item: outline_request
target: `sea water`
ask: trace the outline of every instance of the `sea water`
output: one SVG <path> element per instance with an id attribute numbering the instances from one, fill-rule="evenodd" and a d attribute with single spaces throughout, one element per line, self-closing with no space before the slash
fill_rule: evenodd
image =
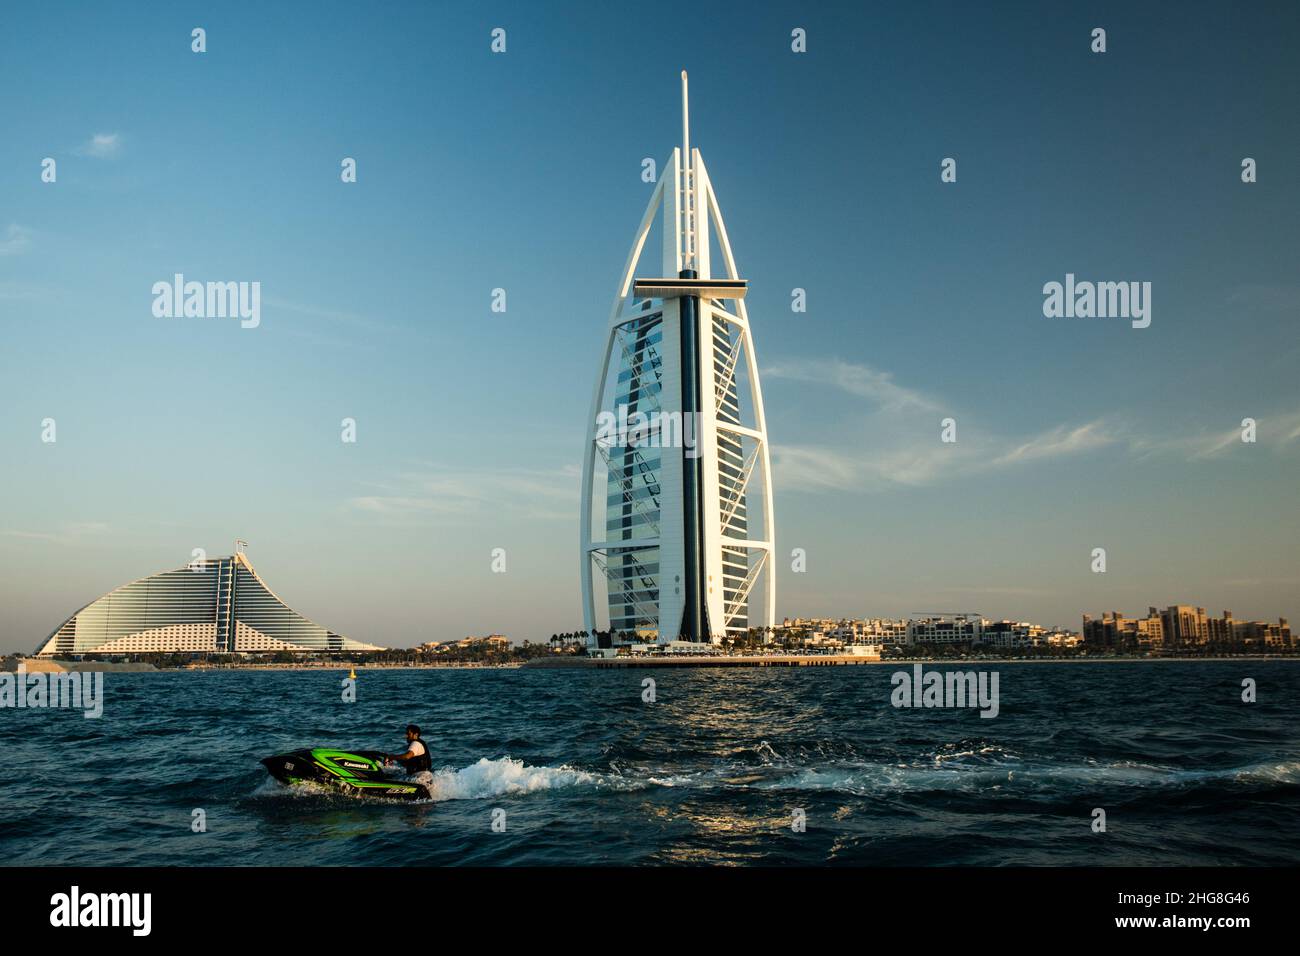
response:
<path id="1" fill-rule="evenodd" d="M 162 865 L 378 865 L 797 864 L 922 865 L 1300 864 L 1300 663 L 1241 660 L 1217 662 L 979 664 L 999 671 L 1000 709 L 993 720 L 970 708 L 900 708 L 890 705 L 892 665 L 790 669 L 550 670 L 510 669 L 358 670 L 356 703 L 341 700 L 341 670 L 112 673 L 104 675 L 102 718 L 88 721 L 75 709 L 0 710 L 0 856 L 7 864 Z M 433 800 L 412 804 L 372 801 L 273 782 L 257 761 L 264 756 L 316 745 L 401 752 L 405 725 L 421 724 L 435 762 Z M 1241 700 L 1245 677 L 1258 684 L 1255 703 Z M 647 676 L 656 682 L 652 703 L 642 691 Z"/>

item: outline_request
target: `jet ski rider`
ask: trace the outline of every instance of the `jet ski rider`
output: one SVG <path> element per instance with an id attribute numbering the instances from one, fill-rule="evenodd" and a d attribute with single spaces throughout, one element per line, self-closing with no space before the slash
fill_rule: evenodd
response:
<path id="1" fill-rule="evenodd" d="M 431 756 L 427 746 L 420 736 L 421 730 L 416 724 L 407 725 L 405 734 L 408 745 L 406 752 L 400 755 L 386 755 L 389 759 L 401 763 L 411 781 L 428 786 L 433 783 Z"/>

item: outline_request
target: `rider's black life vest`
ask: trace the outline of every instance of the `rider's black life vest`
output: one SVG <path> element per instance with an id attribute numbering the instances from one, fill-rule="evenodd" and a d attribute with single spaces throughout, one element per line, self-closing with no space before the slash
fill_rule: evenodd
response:
<path id="1" fill-rule="evenodd" d="M 419 741 L 424 749 L 422 754 L 409 758 L 402 763 L 408 775 L 412 775 L 424 771 L 431 771 L 432 763 L 430 752 L 427 743 L 417 736 L 416 741 Z"/>

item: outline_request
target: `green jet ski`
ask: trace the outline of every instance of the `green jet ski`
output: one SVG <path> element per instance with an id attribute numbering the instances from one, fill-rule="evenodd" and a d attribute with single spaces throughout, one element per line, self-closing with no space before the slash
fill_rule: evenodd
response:
<path id="1" fill-rule="evenodd" d="M 354 796 L 395 800 L 431 800 L 432 793 L 425 785 L 386 775 L 383 769 L 386 757 L 383 753 L 372 751 L 347 752 L 328 748 L 311 748 L 265 758 L 260 760 L 274 779 L 285 784 L 313 783 L 328 786 Z"/>

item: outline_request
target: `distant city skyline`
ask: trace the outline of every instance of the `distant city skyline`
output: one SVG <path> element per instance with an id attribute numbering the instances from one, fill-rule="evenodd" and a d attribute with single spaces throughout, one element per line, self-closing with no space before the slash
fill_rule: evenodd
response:
<path id="1" fill-rule="evenodd" d="M 394 647 L 494 633 L 536 641 L 584 626 L 574 567 L 582 448 L 592 372 L 629 233 L 654 187 L 641 172 L 681 136 L 671 97 L 681 68 L 690 71 L 693 142 L 705 153 L 744 276 L 766 403 L 778 519 L 776 616 L 897 617 L 931 606 L 1078 629 L 1082 614 L 1188 603 L 1265 620 L 1296 617 L 1300 580 L 1299 186 L 1288 167 L 1300 146 L 1294 111 L 1300 19 L 1289 5 L 1237 11 L 1215 4 L 1062 13 L 1047 27 L 1031 3 L 983 10 L 956 3 L 734 12 L 673 2 L 661 14 L 691 20 L 705 41 L 696 55 L 631 44 L 645 12 L 586 3 L 465 9 L 411 5 L 399 18 L 331 2 L 302 12 L 247 3 L 206 10 L 17 7 L 0 38 L 7 73 L 32 80 L 0 106 L 0 465 L 0 652 L 29 652 L 76 608 L 115 587 L 248 538 L 252 560 L 303 615 L 360 641 Z M 1147 328 L 1123 318 L 1048 318 L 1043 286 L 1072 277 L 1093 282 L 1150 282 Z M 179 275 L 197 282 L 259 283 L 260 320 L 155 316 L 153 286 Z M 1093 54 L 1088 33 L 1106 27 L 1109 51 Z M 491 53 L 491 28 L 508 30 L 507 53 Z M 191 52 L 190 30 L 202 25 L 208 52 Z M 791 52 L 794 27 L 807 30 L 808 53 Z M 1258 181 L 1242 182 L 1243 158 L 1257 161 Z M 344 159 L 356 159 L 357 182 L 340 180 Z M 43 159 L 57 161 L 57 181 L 42 182 Z M 955 158 L 956 182 L 941 181 L 944 159 Z"/>
<path id="2" fill-rule="evenodd" d="M 379 649 L 330 632 L 287 607 L 260 580 L 241 548 L 248 543 L 236 538 L 236 551 L 220 558 L 197 552 L 186 566 L 162 568 L 87 599 L 37 643 L 43 654 L 212 652 L 339 651 Z M 979 611 L 916 610 L 897 616 L 873 614 L 823 615 L 818 613 L 786 615 L 776 626 L 755 624 L 748 629 L 759 632 L 831 623 L 898 625 L 906 632 L 906 643 L 916 643 L 918 628 L 947 620 L 967 625 L 966 631 L 978 637 L 981 626 L 1021 624 L 1045 633 L 1068 632 L 1085 636 L 1095 632 L 1094 643 L 1115 643 L 1116 634 L 1144 643 L 1182 644 L 1225 640 L 1245 635 L 1262 639 L 1270 634 L 1289 647 L 1288 619 L 1281 615 L 1276 624 L 1253 615 L 1237 616 L 1228 608 L 1216 619 L 1202 605 L 1170 604 L 1164 610 L 1149 604 L 1147 618 L 1130 617 L 1122 611 L 1082 612 L 1078 629 L 1065 622 L 1029 621 L 1025 615 L 992 616 Z M 463 646 L 475 640 L 512 643 L 543 642 L 545 635 L 516 638 L 494 632 L 486 637 L 472 635 L 438 638 L 400 647 Z M 213 584 L 230 577 L 224 592 L 234 597 L 236 571 L 240 587 L 251 593 L 233 600 L 219 598 Z M 892 634 L 892 630 L 839 629 L 834 637 Z M 552 632 L 587 635 L 588 631 L 564 627 Z M 30 653 L 22 647 L 0 651 Z M 960 639 L 955 631 L 945 639 Z"/>

